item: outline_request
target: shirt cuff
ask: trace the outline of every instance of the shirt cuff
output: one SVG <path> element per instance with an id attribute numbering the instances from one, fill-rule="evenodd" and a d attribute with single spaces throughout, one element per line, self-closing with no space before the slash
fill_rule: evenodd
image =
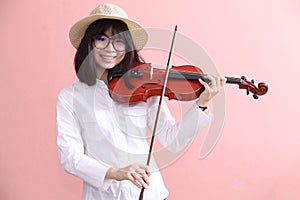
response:
<path id="1" fill-rule="evenodd" d="M 113 181 L 113 179 L 105 179 L 103 182 L 102 189 L 103 187 L 103 190 L 107 191 L 108 190 L 110 186 Z"/>

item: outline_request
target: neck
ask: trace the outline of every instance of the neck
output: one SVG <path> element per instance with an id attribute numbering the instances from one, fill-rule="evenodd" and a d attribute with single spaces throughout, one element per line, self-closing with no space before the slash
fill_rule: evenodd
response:
<path id="1" fill-rule="evenodd" d="M 105 84 L 108 84 L 107 78 L 108 72 L 108 70 L 104 69 L 102 70 L 97 70 L 97 78 L 100 80 L 104 81 Z"/>

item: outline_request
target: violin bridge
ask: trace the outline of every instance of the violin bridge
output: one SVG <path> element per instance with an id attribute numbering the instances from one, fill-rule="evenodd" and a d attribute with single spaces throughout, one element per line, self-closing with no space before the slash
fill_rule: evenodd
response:
<path id="1" fill-rule="evenodd" d="M 150 67 L 149 79 L 152 80 L 153 76 L 153 68 L 152 64 L 150 64 L 151 68 Z"/>

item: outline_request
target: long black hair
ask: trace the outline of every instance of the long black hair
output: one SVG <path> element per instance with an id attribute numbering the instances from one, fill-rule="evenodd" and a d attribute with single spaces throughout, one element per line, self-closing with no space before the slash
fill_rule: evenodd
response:
<path id="1" fill-rule="evenodd" d="M 132 67 L 132 63 L 140 61 L 140 58 L 136 50 L 130 33 L 126 24 L 122 21 L 114 19 L 101 19 L 94 22 L 88 27 L 82 40 L 77 50 L 74 60 L 76 74 L 80 81 L 84 82 L 90 86 L 96 84 L 97 75 L 96 72 L 96 65 L 93 56 L 91 55 L 92 47 L 92 38 L 97 35 L 103 34 L 111 27 L 113 35 L 117 34 L 121 34 L 124 38 L 127 44 L 128 48 L 122 61 L 118 65 L 113 68 L 109 70 L 109 74 L 116 72 L 124 74 Z"/>

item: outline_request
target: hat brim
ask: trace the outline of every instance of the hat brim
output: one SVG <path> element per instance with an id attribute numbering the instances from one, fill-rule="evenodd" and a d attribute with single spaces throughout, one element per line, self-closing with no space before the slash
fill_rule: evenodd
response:
<path id="1" fill-rule="evenodd" d="M 77 50 L 85 33 L 90 24 L 100 19 L 115 19 L 120 20 L 127 24 L 129 30 L 131 34 L 135 47 L 137 51 L 141 50 L 146 44 L 148 39 L 148 35 L 144 28 L 138 23 L 132 20 L 130 20 L 126 18 L 119 17 L 106 15 L 102 15 L 96 14 L 98 15 L 91 15 L 80 20 L 71 27 L 69 34 L 69 38 L 72 44 Z"/>

